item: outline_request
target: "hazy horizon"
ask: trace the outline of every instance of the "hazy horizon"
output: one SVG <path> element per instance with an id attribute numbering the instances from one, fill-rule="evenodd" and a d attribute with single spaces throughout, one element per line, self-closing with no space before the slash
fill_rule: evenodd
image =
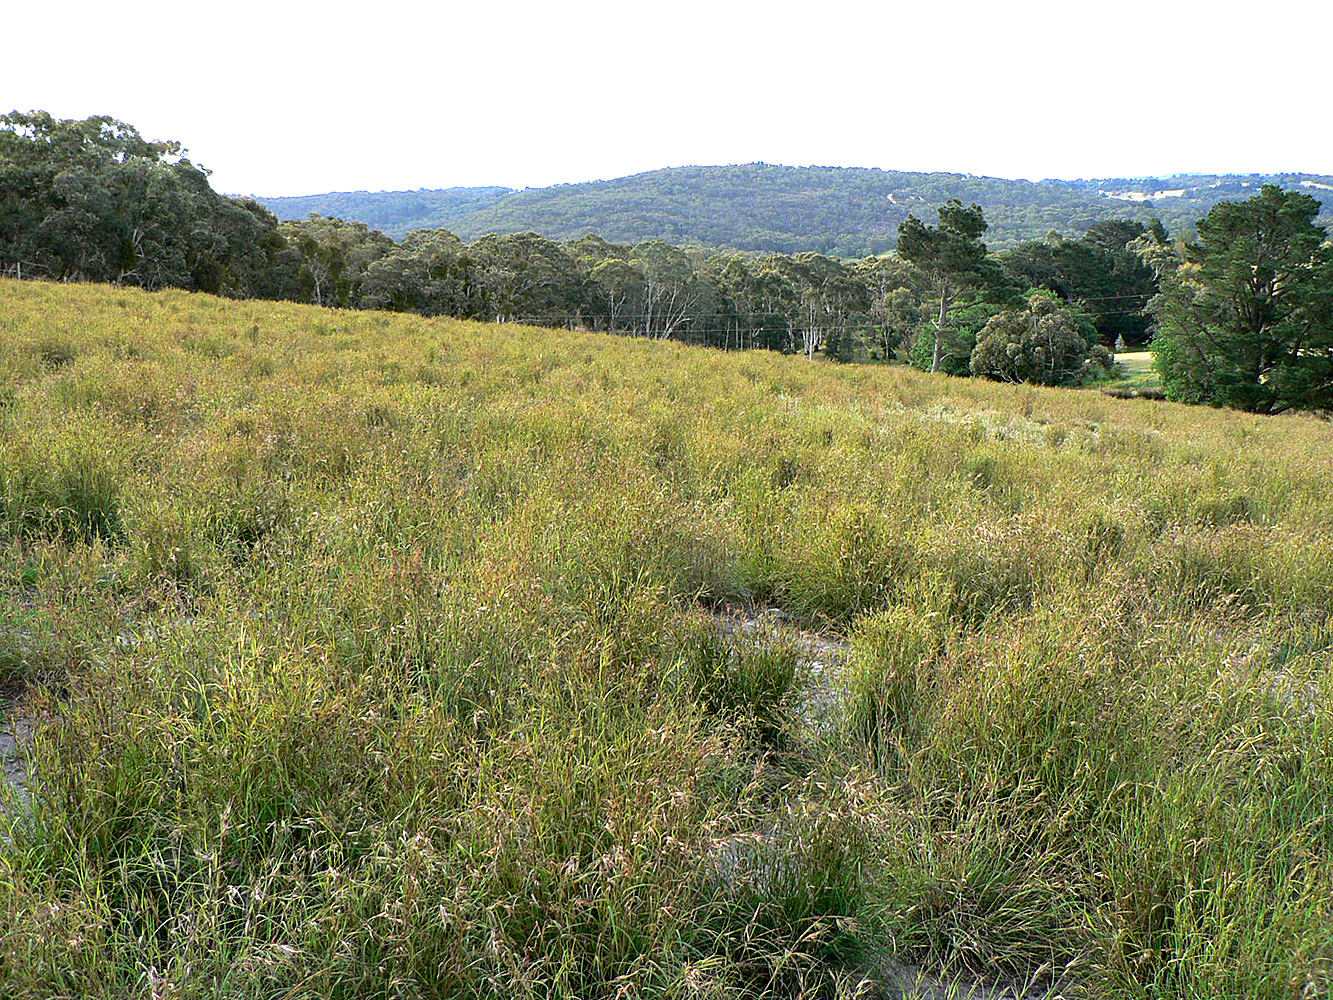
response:
<path id="1" fill-rule="evenodd" d="M 235 197 L 294 198 L 328 194 L 381 194 L 418 191 L 424 192 L 463 189 L 503 188 L 516 192 L 554 187 L 602 183 L 667 170 L 756 165 L 810 169 L 878 170 L 887 173 L 944 173 L 978 178 L 1028 182 L 1034 184 L 1046 182 L 1067 183 L 1120 180 L 1129 181 L 1162 180 L 1193 177 L 1251 177 L 1278 174 L 1324 177 L 1333 175 L 1310 170 L 1290 169 L 1231 171 L 1209 170 L 1181 170 L 1147 174 L 1098 174 L 1075 177 L 1023 177 L 955 170 L 922 171 L 877 166 L 819 164 L 789 164 L 758 160 L 727 163 L 685 163 L 640 170 L 629 174 L 611 175 L 547 184 L 533 184 L 518 186 L 495 183 L 433 185 L 421 185 L 402 187 L 371 187 L 307 190 L 291 193 L 276 193 L 268 191 L 224 191 L 220 192 Z"/>

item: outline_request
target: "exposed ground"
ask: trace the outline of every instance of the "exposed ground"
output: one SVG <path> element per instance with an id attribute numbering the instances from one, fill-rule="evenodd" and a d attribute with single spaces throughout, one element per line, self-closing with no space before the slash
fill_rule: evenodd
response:
<path id="1" fill-rule="evenodd" d="M 16 713 L 14 706 L 8 700 L 0 700 L 0 775 L 20 802 L 27 795 L 27 764 L 21 748 L 31 734 L 32 728 L 31 721 Z M 0 803 L 5 797 L 5 792 L 0 791 Z M 4 805 L 0 804 L 0 809 L 5 809 Z"/>

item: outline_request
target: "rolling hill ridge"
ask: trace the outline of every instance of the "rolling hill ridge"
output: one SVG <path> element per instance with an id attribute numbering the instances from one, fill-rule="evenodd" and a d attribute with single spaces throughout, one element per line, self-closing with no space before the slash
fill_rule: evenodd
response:
<path id="1" fill-rule="evenodd" d="M 991 227 L 986 240 L 994 251 L 1056 231 L 1075 236 L 1097 221 L 1122 217 L 1145 222 L 1159 217 L 1173 233 L 1191 234 L 1194 225 L 1216 202 L 1249 198 L 1266 182 L 1303 190 L 1322 201 L 1324 221 L 1333 220 L 1333 176 L 1298 173 L 1266 175 L 1179 175 L 1161 178 L 1025 181 L 951 173 L 916 173 L 863 168 L 755 164 L 667 168 L 615 179 L 522 190 L 488 187 L 390 192 L 348 192 L 257 199 L 283 219 L 302 219 L 312 212 L 363 222 L 397 238 L 417 228 L 447 228 L 466 240 L 492 233 L 534 231 L 553 239 L 573 239 L 591 231 L 613 241 L 632 243 L 652 239 L 760 252 L 816 251 L 850 257 L 882 252 L 895 246 L 897 227 L 910 213 L 932 220 L 935 207 L 952 198 L 981 204 Z"/>

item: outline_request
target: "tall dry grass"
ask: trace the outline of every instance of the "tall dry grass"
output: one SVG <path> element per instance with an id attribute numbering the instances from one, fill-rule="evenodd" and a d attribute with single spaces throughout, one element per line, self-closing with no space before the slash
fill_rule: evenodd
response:
<path id="1" fill-rule="evenodd" d="M 36 721 L 30 802 L 9 801 L 0 856 L 0 995 L 14 997 L 873 996 L 903 970 L 1101 997 L 1309 997 L 1327 995 L 1333 958 L 1329 646 L 1333 567 L 1330 425 L 1128 400 L 578 334 L 116 289 L 0 282 L 0 680 Z M 719 610 L 778 607 L 794 625 L 847 639 L 845 666 L 814 672 L 787 633 L 722 627 Z"/>

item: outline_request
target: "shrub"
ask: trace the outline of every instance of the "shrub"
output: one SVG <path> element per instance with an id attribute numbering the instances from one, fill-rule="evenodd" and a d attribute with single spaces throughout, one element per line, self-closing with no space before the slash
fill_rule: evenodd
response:
<path id="1" fill-rule="evenodd" d="M 972 354 L 972 374 L 1000 381 L 1034 383 L 1044 385 L 1071 385 L 1081 383 L 1092 371 L 1110 375 L 1113 360 L 1104 348 L 1094 349 L 1080 329 L 1073 315 L 1044 295 L 1032 295 L 1026 309 L 1006 312 L 992 318 L 982 330 Z"/>

